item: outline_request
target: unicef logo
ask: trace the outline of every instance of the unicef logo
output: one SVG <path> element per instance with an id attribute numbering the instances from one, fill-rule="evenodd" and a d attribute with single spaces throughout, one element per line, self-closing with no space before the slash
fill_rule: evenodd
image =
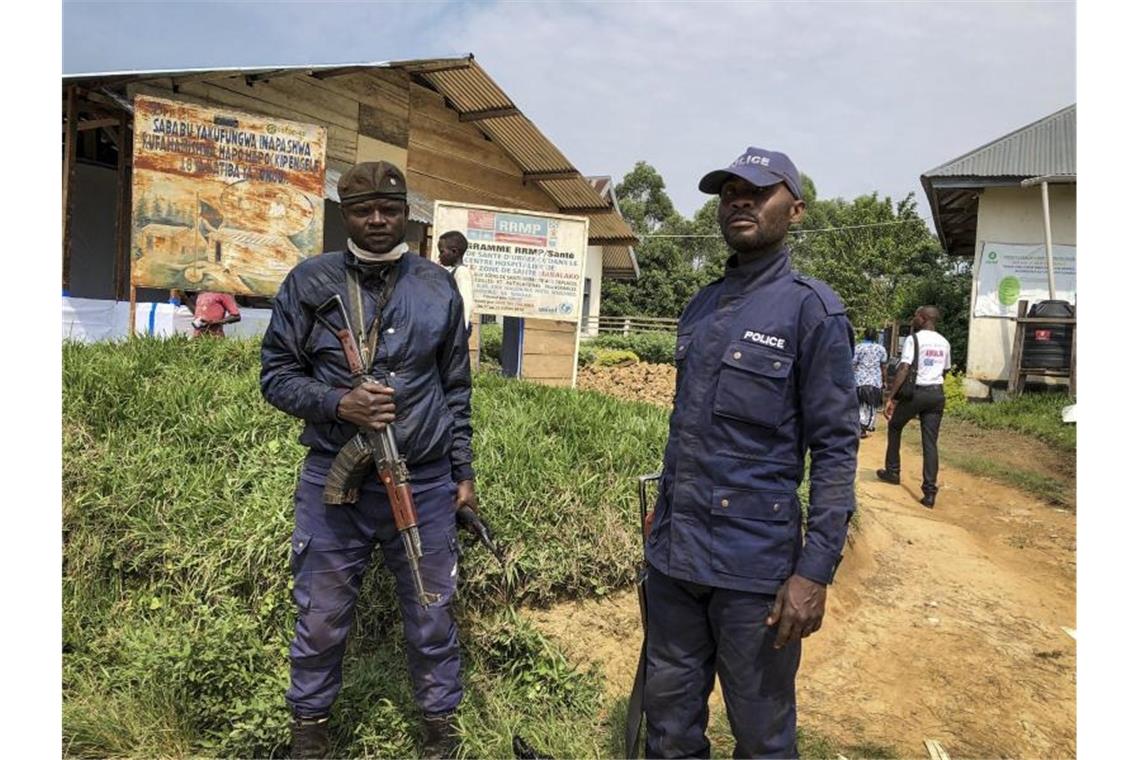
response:
<path id="1" fill-rule="evenodd" d="M 561 314 L 569 314 L 572 310 L 572 306 L 568 303 L 564 302 L 558 307 Z"/>

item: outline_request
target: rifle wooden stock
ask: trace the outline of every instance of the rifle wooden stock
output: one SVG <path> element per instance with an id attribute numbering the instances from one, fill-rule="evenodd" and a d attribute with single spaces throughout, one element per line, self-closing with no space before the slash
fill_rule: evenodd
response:
<path id="1" fill-rule="evenodd" d="M 401 531 L 418 526 L 418 520 L 411 489 L 407 482 L 398 482 L 394 476 L 391 467 L 385 466 L 379 473 L 380 479 L 386 489 L 397 530 Z"/>

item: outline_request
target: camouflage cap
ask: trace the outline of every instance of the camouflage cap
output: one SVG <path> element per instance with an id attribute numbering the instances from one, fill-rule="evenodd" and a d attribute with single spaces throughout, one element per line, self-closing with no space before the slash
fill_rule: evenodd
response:
<path id="1" fill-rule="evenodd" d="M 341 206 L 363 201 L 386 197 L 407 199 L 407 189 L 404 174 L 394 165 L 386 161 L 357 163 L 341 176 L 337 185 Z"/>

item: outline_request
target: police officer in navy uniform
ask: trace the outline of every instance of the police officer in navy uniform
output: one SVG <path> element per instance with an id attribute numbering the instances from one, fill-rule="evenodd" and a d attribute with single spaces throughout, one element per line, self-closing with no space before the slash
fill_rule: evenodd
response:
<path id="1" fill-rule="evenodd" d="M 463 301 L 449 272 L 409 251 L 404 239 L 407 214 L 407 192 L 403 173 L 388 162 L 368 162 L 354 165 L 338 182 L 342 214 L 350 238 L 345 249 L 305 259 L 288 274 L 278 292 L 262 347 L 261 392 L 272 405 L 305 421 L 300 443 L 308 447 L 296 490 L 291 562 L 298 615 L 290 651 L 291 681 L 285 698 L 293 713 L 293 757 L 327 757 L 330 749 L 327 720 L 342 683 L 341 664 L 361 581 L 375 545 L 380 545 L 383 563 L 395 575 L 414 696 L 425 718 L 424 757 L 450 757 L 457 748 L 455 712 L 462 696 L 458 632 L 450 604 L 457 584 L 456 509 L 475 505 L 471 445 L 470 376 Z M 380 430 L 392 424 L 397 444 L 409 467 L 423 550 L 421 572 L 426 593 L 439 594 L 439 601 L 422 608 L 415 593 L 410 568 L 384 489 L 375 477 L 366 477 L 355 504 L 327 505 L 322 501 L 325 479 L 336 453 L 362 427 Z M 337 338 L 313 319 L 314 311 L 335 293 L 348 305 L 358 291 L 363 314 L 358 324 L 370 326 L 357 342 L 374 346 L 369 368 L 389 385 L 367 383 L 353 389 L 349 368 Z"/>
<path id="2" fill-rule="evenodd" d="M 798 170 L 786 154 L 750 147 L 726 169 L 710 172 L 699 182 L 700 191 L 719 195 L 718 220 L 726 243 L 734 250 L 722 278 L 702 289 L 686 307 L 678 325 L 676 391 L 658 498 L 647 544 L 646 600 L 648 612 L 646 688 L 647 757 L 709 757 L 707 698 L 718 675 L 736 745 L 733 757 L 796 757 L 795 678 L 803 639 L 821 628 L 827 589 L 836 573 L 853 509 L 859 423 L 852 365 L 854 335 L 841 301 L 827 285 L 792 272 L 785 240 L 790 225 L 801 220 L 805 209 Z M 797 493 L 807 452 L 811 453 L 810 493 L 805 537 Z"/>

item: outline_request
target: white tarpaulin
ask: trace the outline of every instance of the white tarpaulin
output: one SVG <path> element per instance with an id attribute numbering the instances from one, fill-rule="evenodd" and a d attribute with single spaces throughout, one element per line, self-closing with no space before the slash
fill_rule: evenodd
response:
<path id="1" fill-rule="evenodd" d="M 1010 244 L 986 242 L 983 247 L 982 255 L 977 277 L 977 296 L 973 316 L 1017 317 L 1018 301 L 1027 300 L 1031 306 L 1035 303 L 1049 299 L 1048 277 L 1044 244 Z M 1075 245 L 1053 245 L 1052 249 L 1055 290 L 1055 298 L 1076 304 Z"/>
<path id="2" fill-rule="evenodd" d="M 63 297 L 63 339 L 84 342 L 108 341 L 126 338 L 129 315 L 129 302 Z M 191 321 L 194 317 L 187 307 L 164 303 L 141 302 L 136 304 L 135 334 L 167 337 L 177 334 L 192 335 Z M 241 309 L 242 322 L 225 326 L 226 335 L 234 337 L 252 337 L 262 334 L 268 324 L 271 313 L 269 309 Z"/>

